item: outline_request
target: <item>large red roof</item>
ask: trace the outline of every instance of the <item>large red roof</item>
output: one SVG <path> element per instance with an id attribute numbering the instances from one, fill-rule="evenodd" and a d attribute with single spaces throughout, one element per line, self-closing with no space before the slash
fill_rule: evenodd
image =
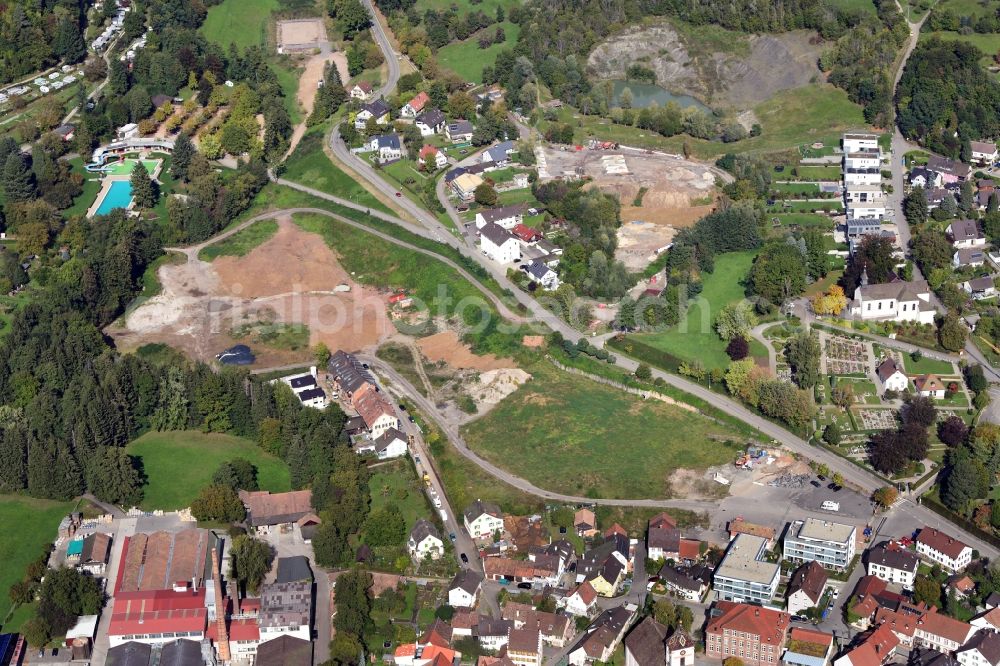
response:
<path id="1" fill-rule="evenodd" d="M 782 645 L 790 623 L 790 614 L 752 605 L 723 601 L 719 601 L 716 606 L 723 614 L 710 620 L 706 633 L 720 634 L 726 629 L 749 633 L 758 636 L 761 643 L 768 643 L 778 646 Z"/>
<path id="2" fill-rule="evenodd" d="M 204 632 L 207 624 L 207 608 L 200 608 L 143 612 L 133 608 L 131 612 L 116 612 L 112 615 L 109 627 L 109 635 L 118 636 L 136 634 L 157 634 L 173 632 Z"/>

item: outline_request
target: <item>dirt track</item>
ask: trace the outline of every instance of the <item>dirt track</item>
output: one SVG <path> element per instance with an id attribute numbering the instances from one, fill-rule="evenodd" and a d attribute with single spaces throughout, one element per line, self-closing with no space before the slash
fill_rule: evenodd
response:
<path id="1" fill-rule="evenodd" d="M 158 274 L 162 285 L 162 293 L 136 308 L 125 320 L 124 327 L 108 330 L 121 347 L 132 348 L 151 342 L 161 342 L 176 346 L 193 358 L 207 360 L 226 347 L 240 341 L 230 334 L 236 327 L 261 321 L 307 324 L 310 347 L 321 340 L 332 349 L 356 350 L 373 345 L 395 331 L 386 313 L 385 301 L 377 292 L 354 283 L 340 265 L 334 253 L 319 236 L 302 231 L 287 216 L 278 219 L 278 230 L 272 238 L 242 257 L 222 256 L 212 263 L 197 260 L 197 252 L 190 252 L 187 263 L 162 266 Z M 259 363 L 278 365 L 309 358 L 309 350 L 277 350 L 255 345 Z M 337 285 L 349 285 L 350 293 L 334 292 Z"/>

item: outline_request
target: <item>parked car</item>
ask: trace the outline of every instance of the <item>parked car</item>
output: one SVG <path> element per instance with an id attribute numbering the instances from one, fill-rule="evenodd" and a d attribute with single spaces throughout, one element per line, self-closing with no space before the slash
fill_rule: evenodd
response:
<path id="1" fill-rule="evenodd" d="M 520 589 L 528 590 L 532 589 L 532 584 L 527 582 L 521 582 L 523 583 L 518 583 L 517 587 Z"/>
<path id="2" fill-rule="evenodd" d="M 819 481 L 815 480 L 811 480 L 810 483 L 813 486 L 817 488 L 821 487 L 821 483 Z"/>
<path id="3" fill-rule="evenodd" d="M 466 564 L 470 561 L 468 557 L 465 553 L 461 553 L 460 556 L 461 561 Z"/>
<path id="4" fill-rule="evenodd" d="M 449 534 L 449 536 L 450 540 L 455 541 L 456 539 L 456 534 L 453 532 Z"/>

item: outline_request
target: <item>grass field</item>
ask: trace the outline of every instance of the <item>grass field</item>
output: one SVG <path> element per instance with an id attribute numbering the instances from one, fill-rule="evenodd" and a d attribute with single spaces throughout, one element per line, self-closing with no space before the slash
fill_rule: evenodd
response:
<path id="1" fill-rule="evenodd" d="M 911 374 L 927 374 L 931 373 L 943 376 L 950 376 L 957 375 L 954 365 L 950 362 L 922 356 L 919 360 L 914 360 L 909 354 L 905 354 L 903 359 L 905 372 Z"/>
<path id="2" fill-rule="evenodd" d="M 829 0 L 830 5 L 838 9 L 850 11 L 859 10 L 874 14 L 876 11 L 874 3 L 870 0 Z"/>
<path id="3" fill-rule="evenodd" d="M 0 543 L 0 563 L 0 587 L 4 592 L 0 597 L 0 621 L 5 632 L 16 631 L 23 617 L 10 624 L 3 623 L 11 609 L 11 602 L 6 592 L 12 584 L 22 579 L 27 565 L 39 557 L 42 553 L 45 545 L 55 540 L 60 520 L 72 509 L 74 503 L 52 501 L 12 495 L 0 495 L 0 524 L 8 526 L 7 535 Z"/>
<path id="4" fill-rule="evenodd" d="M 467 443 L 478 454 L 545 489 L 594 498 L 652 498 L 670 495 L 668 477 L 678 468 L 703 469 L 730 459 L 738 445 L 727 446 L 723 440 L 740 441 L 740 435 L 728 427 L 664 402 L 642 400 L 622 391 L 558 370 L 543 360 L 527 368 L 533 378 L 482 418 L 463 429 Z"/>
<path id="5" fill-rule="evenodd" d="M 777 183 L 772 185 L 772 191 L 788 194 L 819 194 L 819 185 L 811 183 Z"/>
<path id="6" fill-rule="evenodd" d="M 809 213 L 780 213 L 776 214 L 768 214 L 767 219 L 777 218 L 783 227 L 788 227 L 792 225 L 796 225 L 802 228 L 817 228 L 832 231 L 835 225 L 832 219 L 826 215 Z"/>
<path id="7" fill-rule="evenodd" d="M 205 247 L 198 253 L 198 258 L 204 261 L 211 261 L 220 256 L 243 256 L 272 237 L 277 231 L 278 226 L 276 220 L 270 219 L 257 222 L 220 242 Z"/>
<path id="8" fill-rule="evenodd" d="M 257 468 L 260 489 L 275 492 L 287 491 L 291 488 L 289 470 L 283 461 L 266 453 L 250 440 L 221 434 L 209 434 L 196 431 L 149 432 L 129 444 L 127 450 L 131 454 L 141 458 L 148 482 L 141 508 L 170 510 L 189 506 L 202 488 L 210 484 L 212 476 L 220 463 L 239 457 L 248 458 Z"/>
<path id="9" fill-rule="evenodd" d="M 591 136 L 632 146 L 663 149 L 676 153 L 681 153 L 686 141 L 694 157 L 704 159 L 713 158 L 728 152 L 771 152 L 818 141 L 831 145 L 839 144 L 842 132 L 849 129 L 862 129 L 867 127 L 860 107 L 849 100 L 845 92 L 828 84 L 812 84 L 806 86 L 780 92 L 753 109 L 763 128 L 761 135 L 737 142 L 725 144 L 720 142 L 696 139 L 683 135 L 666 138 L 637 128 L 613 124 L 607 120 L 592 116 L 573 117 L 575 110 L 566 107 L 559 119 L 579 126 L 574 136 L 576 143 L 585 143 Z"/>
<path id="10" fill-rule="evenodd" d="M 281 7 L 279 0 L 223 0 L 220 4 L 210 7 L 200 32 L 207 40 L 227 49 L 230 43 L 234 43 L 241 51 L 250 46 L 265 44 L 271 13 Z"/>
<path id="11" fill-rule="evenodd" d="M 790 199 L 777 203 L 767 210 L 771 213 L 791 212 L 806 213 L 810 213 L 814 211 L 839 211 L 843 209 L 843 204 L 840 200 L 834 199 L 819 201 L 804 201 Z"/>
<path id="12" fill-rule="evenodd" d="M 283 178 L 338 196 L 383 212 L 392 212 L 360 184 L 343 171 L 335 166 L 323 150 L 324 126 L 309 130 L 287 161 Z"/>
<path id="13" fill-rule="evenodd" d="M 667 331 L 635 336 L 641 341 L 685 360 L 699 360 L 709 369 L 714 367 L 725 368 L 730 360 L 725 351 L 727 343 L 720 338 L 713 327 L 716 314 L 726 304 L 738 301 L 744 297 L 743 282 L 747 275 L 754 257 L 752 252 L 725 253 L 716 257 L 714 273 L 703 276 L 704 289 L 695 302 L 689 307 L 687 321 Z"/>
<path id="14" fill-rule="evenodd" d="M 947 32 L 940 31 L 936 32 L 922 32 L 919 40 L 924 41 L 928 40 L 932 37 L 937 37 L 944 41 L 963 41 L 976 47 L 985 54 L 979 62 L 985 67 L 995 64 L 992 59 L 992 55 L 1000 51 L 1000 34 L 983 34 L 977 33 L 963 34 L 955 32 Z M 981 13 L 977 11 L 973 13 Z"/>
<path id="15" fill-rule="evenodd" d="M 493 64 L 500 52 L 516 43 L 520 32 L 520 26 L 509 21 L 505 21 L 498 25 L 503 28 L 506 38 L 504 42 L 495 43 L 484 49 L 479 48 L 478 37 L 474 35 L 465 40 L 449 44 L 441 48 L 438 52 L 438 62 L 442 67 L 452 70 L 468 82 L 482 83 L 482 71 L 484 66 Z M 494 24 L 484 30 L 492 36 L 498 26 Z"/>
<path id="16" fill-rule="evenodd" d="M 371 497 L 370 512 L 373 513 L 390 503 L 396 506 L 406 522 L 407 533 L 411 530 L 418 518 L 429 518 L 430 508 L 423 493 L 421 483 L 411 468 L 409 460 L 402 460 L 388 465 L 380 466 L 374 469 L 369 481 L 370 497 Z"/>
<path id="17" fill-rule="evenodd" d="M 302 70 L 292 64 L 291 60 L 286 56 L 273 56 L 267 60 L 277 78 L 279 84 L 283 92 L 284 105 L 289 114 L 290 123 L 297 125 L 302 119 L 302 113 L 297 100 L 299 82 Z"/>

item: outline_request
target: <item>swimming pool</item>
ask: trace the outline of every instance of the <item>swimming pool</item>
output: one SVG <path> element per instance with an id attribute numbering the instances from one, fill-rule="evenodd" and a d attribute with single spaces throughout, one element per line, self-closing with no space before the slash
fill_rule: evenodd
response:
<path id="1" fill-rule="evenodd" d="M 99 215 L 105 215 L 118 208 L 127 208 L 132 198 L 131 189 L 131 185 L 129 181 L 113 181 L 94 214 Z"/>

